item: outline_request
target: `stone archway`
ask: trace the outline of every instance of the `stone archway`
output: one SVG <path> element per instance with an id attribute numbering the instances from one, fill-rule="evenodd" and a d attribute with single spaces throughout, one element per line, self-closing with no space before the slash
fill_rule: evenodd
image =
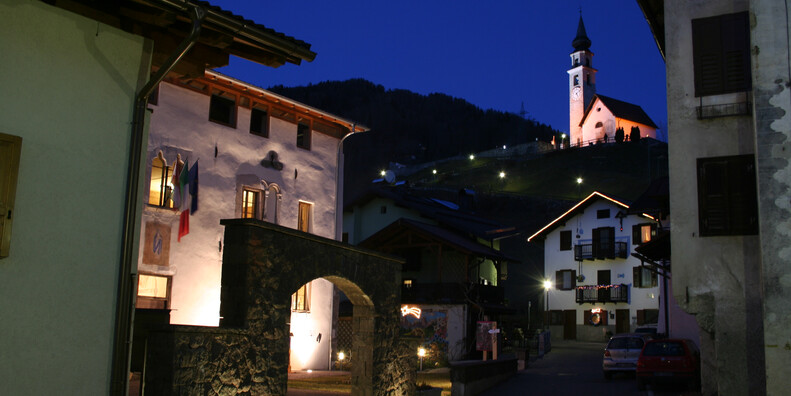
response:
<path id="1" fill-rule="evenodd" d="M 226 227 L 223 260 L 221 302 L 221 329 L 244 331 L 246 338 L 238 345 L 245 345 L 244 352 L 248 357 L 246 367 L 239 368 L 238 381 L 249 378 L 251 394 L 286 394 L 289 339 L 288 320 L 291 312 L 288 303 L 292 292 L 313 279 L 323 278 L 332 282 L 347 295 L 354 305 L 354 322 L 355 340 L 352 353 L 355 361 L 352 371 L 352 395 L 378 395 L 404 393 L 411 387 L 398 363 L 400 288 L 400 271 L 402 262 L 395 258 L 343 244 L 324 238 L 268 223 L 249 219 L 234 219 L 220 222 Z"/>

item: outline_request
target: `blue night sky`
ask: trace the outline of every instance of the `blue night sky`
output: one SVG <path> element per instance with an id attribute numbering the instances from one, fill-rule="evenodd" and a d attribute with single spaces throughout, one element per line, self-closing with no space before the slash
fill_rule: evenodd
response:
<path id="1" fill-rule="evenodd" d="M 528 117 L 568 133 L 568 69 L 581 6 L 587 33 L 592 42 L 593 65 L 597 70 L 597 93 L 640 105 L 661 129 L 660 135 L 666 140 L 666 107 L 664 63 L 641 11 L 634 0 L 575 1 L 495 0 L 489 2 L 464 0 L 452 1 L 380 1 L 374 0 L 308 1 L 301 0 L 271 1 L 209 0 L 213 4 L 282 33 L 310 43 L 317 59 L 297 66 L 290 63 L 275 69 L 232 57 L 230 65 L 217 71 L 264 88 L 275 85 L 296 86 L 325 81 L 362 78 L 390 89 L 405 89 L 421 94 L 442 93 L 465 100 L 481 108 L 518 113 L 523 102 Z"/>

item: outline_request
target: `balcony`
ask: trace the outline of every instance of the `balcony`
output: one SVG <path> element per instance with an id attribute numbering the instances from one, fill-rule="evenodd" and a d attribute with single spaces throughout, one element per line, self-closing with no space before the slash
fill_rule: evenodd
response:
<path id="1" fill-rule="evenodd" d="M 466 303 L 472 301 L 479 303 L 503 304 L 504 300 L 504 292 L 502 287 L 489 285 L 456 283 L 413 283 L 410 287 L 402 286 L 401 300 L 405 303 Z"/>
<path id="2" fill-rule="evenodd" d="M 620 284 L 618 285 L 598 285 L 580 286 L 576 288 L 576 302 L 580 304 L 587 303 L 616 303 L 621 302 L 628 303 L 628 298 L 629 286 L 626 284 Z"/>
<path id="3" fill-rule="evenodd" d="M 590 260 L 603 259 L 628 258 L 628 244 L 625 242 L 608 242 L 603 241 L 597 244 L 591 243 L 583 243 L 574 246 L 575 261 Z"/>

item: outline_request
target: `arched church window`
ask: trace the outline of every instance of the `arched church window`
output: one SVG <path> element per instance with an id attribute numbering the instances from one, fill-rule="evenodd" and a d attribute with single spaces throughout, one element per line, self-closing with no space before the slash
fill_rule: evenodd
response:
<path id="1" fill-rule="evenodd" d="M 580 76 L 576 75 L 574 77 L 574 86 L 578 86 L 579 84 L 579 77 Z"/>
<path id="2" fill-rule="evenodd" d="M 603 123 L 602 122 L 598 122 L 595 124 L 595 128 L 599 128 L 603 127 Z"/>

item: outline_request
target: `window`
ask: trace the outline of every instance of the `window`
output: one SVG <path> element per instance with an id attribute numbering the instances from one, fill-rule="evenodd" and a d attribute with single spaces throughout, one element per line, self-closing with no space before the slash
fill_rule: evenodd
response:
<path id="1" fill-rule="evenodd" d="M 136 307 L 146 309 L 168 309 L 170 305 L 170 300 L 172 277 L 168 276 L 163 276 L 144 274 L 140 273 L 138 277 L 138 287 Z"/>
<path id="2" fill-rule="evenodd" d="M 168 167 L 161 151 L 160 151 L 152 161 L 148 204 L 161 207 L 172 208 L 173 204 L 172 198 L 173 190 L 172 179 L 173 167 Z"/>
<path id="3" fill-rule="evenodd" d="M 403 287 L 406 288 L 412 288 L 414 279 L 403 279 Z"/>
<path id="4" fill-rule="evenodd" d="M 562 251 L 571 250 L 572 242 L 572 234 L 571 230 L 565 230 L 560 232 L 560 250 Z"/>
<path id="5" fill-rule="evenodd" d="M 632 232 L 632 243 L 636 245 L 648 242 L 654 238 L 656 234 L 657 227 L 655 223 L 646 223 L 642 224 L 633 225 Z"/>
<path id="6" fill-rule="evenodd" d="M 556 271 L 555 288 L 559 290 L 571 290 L 576 288 L 576 270 L 560 270 Z"/>
<path id="7" fill-rule="evenodd" d="M 579 86 L 579 77 L 578 75 L 574 75 L 574 86 Z"/>
<path id="8" fill-rule="evenodd" d="M 550 317 L 548 321 L 550 325 L 564 325 L 564 312 L 561 310 L 552 310 L 548 313 Z"/>
<path id="9" fill-rule="evenodd" d="M 592 252 L 594 257 L 598 258 L 615 257 L 614 227 L 600 227 L 592 230 Z"/>
<path id="10" fill-rule="evenodd" d="M 600 210 L 597 210 L 597 219 L 608 218 L 610 218 L 610 209 L 604 209 Z"/>
<path id="11" fill-rule="evenodd" d="M 746 235 L 758 235 L 758 215 L 755 161 L 753 154 L 736 156 L 705 158 L 698 158 L 697 162 L 698 174 L 698 199 L 699 231 L 701 236 Z"/>
<path id="12" fill-rule="evenodd" d="M 292 305 L 291 307 L 292 311 L 306 312 L 310 312 L 310 283 L 307 283 L 299 288 L 296 293 L 292 294 Z"/>
<path id="13" fill-rule="evenodd" d="M 247 218 L 260 219 L 259 211 L 260 203 L 260 198 L 261 192 L 257 190 L 250 189 L 245 187 L 243 190 L 242 197 L 241 218 Z"/>
<path id="14" fill-rule="evenodd" d="M 749 49 L 750 31 L 747 11 L 692 20 L 693 54 L 695 89 L 695 97 L 735 92 L 743 92 L 751 89 L 750 55 Z"/>
<path id="15" fill-rule="evenodd" d="M 639 288 L 650 288 L 658 286 L 658 277 L 656 271 L 652 271 L 647 267 L 641 266 L 633 267 L 633 283 L 634 287 Z"/>
<path id="16" fill-rule="evenodd" d="M 267 110 L 259 107 L 253 107 L 251 111 L 250 133 L 263 137 L 269 137 L 269 118 Z"/>
<path id="17" fill-rule="evenodd" d="M 304 202 L 299 202 L 298 217 L 298 222 L 297 229 L 304 232 L 309 232 L 310 224 L 310 218 L 312 205 L 308 203 Z"/>
<path id="18" fill-rule="evenodd" d="M 0 133 L 0 258 L 9 256 L 10 250 L 11 233 L 14 214 L 15 195 L 17 183 L 22 139 L 21 137 L 4 134 Z"/>
<path id="19" fill-rule="evenodd" d="M 218 90 L 214 90 L 210 100 L 209 119 L 210 121 L 231 127 L 236 127 L 236 97 Z"/>
<path id="20" fill-rule="evenodd" d="M 296 146 L 305 149 L 310 150 L 311 146 L 311 132 L 310 127 L 307 123 L 300 122 L 298 125 Z"/>
<path id="21" fill-rule="evenodd" d="M 601 128 L 603 127 L 603 123 L 602 122 L 598 122 L 595 124 L 595 128 Z M 596 110 L 598 111 L 601 109 Z"/>
<path id="22" fill-rule="evenodd" d="M 659 309 L 645 309 L 636 311 L 637 315 L 637 325 L 652 324 L 657 324 L 659 316 Z"/>

